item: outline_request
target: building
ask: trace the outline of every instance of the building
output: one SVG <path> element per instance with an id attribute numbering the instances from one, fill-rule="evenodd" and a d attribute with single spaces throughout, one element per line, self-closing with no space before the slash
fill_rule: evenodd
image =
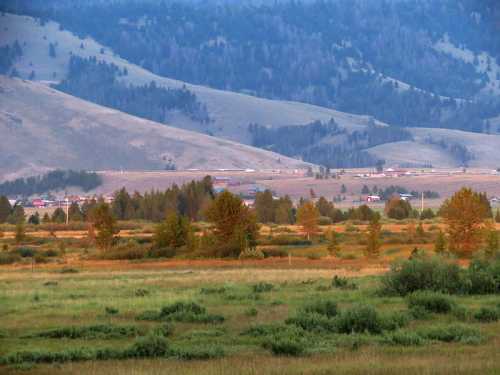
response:
<path id="1" fill-rule="evenodd" d="M 377 202 L 381 201 L 381 200 L 380 196 L 376 195 L 370 195 L 366 197 L 366 201 L 369 202 Z"/>

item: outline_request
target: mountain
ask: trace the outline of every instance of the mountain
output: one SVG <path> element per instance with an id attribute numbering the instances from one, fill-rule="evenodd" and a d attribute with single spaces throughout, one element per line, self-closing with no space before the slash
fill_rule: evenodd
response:
<path id="1" fill-rule="evenodd" d="M 282 168 L 304 168 L 307 164 L 274 153 L 229 141 L 156 123 L 93 104 L 60 92 L 39 83 L 0 76 L 0 129 L 2 148 L 0 155 L 0 177 L 13 177 L 39 173 L 48 169 L 65 168 L 98 170 L 115 169 L 147 169 L 160 170 L 173 164 L 178 168 L 220 169 L 243 168 L 263 169 Z"/>
<path id="2" fill-rule="evenodd" d="M 162 2 L 128 0 L 75 2 L 67 0 L 6 0 L 0 9 L 37 17 L 42 24 L 51 20 L 59 22 L 60 27 L 82 37 L 91 37 L 125 59 L 158 75 L 223 90 L 250 94 L 271 99 L 297 101 L 357 114 L 368 115 L 393 126 L 449 128 L 483 133 L 488 127 L 487 119 L 500 114 L 500 48 L 496 36 L 500 30 L 500 8 L 497 0 L 381 0 L 377 1 L 355 0 L 322 0 L 258 2 L 248 0 L 228 1 L 209 0 L 204 2 L 188 0 L 177 0 Z"/>
<path id="3" fill-rule="evenodd" d="M 184 39 L 176 32 L 166 34 L 154 13 L 155 2 L 136 3 L 124 0 L 119 3 L 87 1 L 72 9 L 66 1 L 48 1 L 36 11 L 28 6 L 17 8 L 35 16 L 3 14 L 0 19 L 4 32 L 0 34 L 0 47 L 8 46 L 8 73 L 55 85 L 58 89 L 94 102 L 173 126 L 256 146 L 318 164 L 334 167 L 374 166 L 381 159 L 389 165 L 448 167 L 453 166 L 497 167 L 500 163 L 500 139 L 498 135 L 479 134 L 478 131 L 498 132 L 499 123 L 494 100 L 490 100 L 498 85 L 496 51 L 490 42 L 479 43 L 473 36 L 488 27 L 488 18 L 482 18 L 472 32 L 462 35 L 447 22 L 446 27 L 429 25 L 400 25 L 402 31 L 439 28 L 430 38 L 416 39 L 408 37 L 409 48 L 414 44 L 424 53 L 423 64 L 402 52 L 402 63 L 413 66 L 388 69 L 379 55 L 377 64 L 367 62 L 373 34 L 366 35 L 368 46 L 360 42 L 360 31 L 367 25 L 357 25 L 351 32 L 351 42 L 344 40 L 331 61 L 317 62 L 319 68 L 340 69 L 343 83 L 334 85 L 338 93 L 348 91 L 350 96 L 338 97 L 331 102 L 318 99 L 314 94 L 327 79 L 310 77 L 306 80 L 296 71 L 296 79 L 285 75 L 295 71 L 292 64 L 268 71 L 288 88 L 270 92 L 236 85 L 236 78 L 229 74 L 218 75 L 206 70 L 206 78 L 218 77 L 229 82 L 208 82 L 196 77 L 163 70 L 155 62 L 159 57 L 149 49 L 152 43 L 160 50 L 177 43 L 176 56 L 183 56 L 189 43 L 194 61 L 184 61 L 184 65 L 192 71 L 211 66 L 210 56 L 220 57 L 239 43 L 267 43 L 270 34 L 262 35 L 258 30 L 250 41 L 246 23 L 220 26 L 221 39 L 214 44 L 211 32 L 197 35 L 199 44 L 193 44 L 191 32 L 182 25 L 191 25 L 197 30 L 204 30 L 205 22 L 194 17 L 190 1 L 177 8 L 182 24 L 170 16 L 170 23 L 183 30 Z M 269 45 L 292 47 L 295 41 L 286 29 L 297 20 L 291 16 L 301 10 L 307 10 L 300 33 L 306 38 L 314 8 L 290 8 L 285 0 L 282 9 L 274 5 L 266 9 L 280 19 L 283 35 Z M 269 15 L 261 8 L 242 7 L 232 8 L 239 18 L 244 9 L 250 20 L 260 14 L 263 23 Z M 423 0 L 411 2 L 424 14 L 431 12 L 434 3 Z M 244 82 L 257 85 L 262 77 L 254 71 Z M 395 5 L 399 1 L 391 0 L 393 16 L 400 20 L 403 11 Z M 201 85 L 159 75 L 152 72 L 197 80 Z M 160 95 L 172 101 L 170 108 L 158 107 Z M 255 64 L 260 64 L 258 58 L 266 45 L 255 46 Z M 196 55 L 207 51 L 207 61 L 196 63 Z M 305 43 L 303 48 L 314 56 L 316 45 Z M 311 98 L 300 94 L 302 84 L 310 88 Z M 443 129 L 439 126 L 470 129 L 476 132 Z M 443 2 L 443 9 L 456 9 L 451 2 Z M 368 12 L 356 0 L 356 12 Z M 338 107 L 351 109 L 361 114 L 338 111 Z M 160 35 L 171 35 L 167 40 L 154 42 Z M 284 57 L 277 49 L 273 57 L 278 61 Z M 107 15 L 109 29 L 103 26 L 103 15 Z M 171 52 L 169 61 L 174 67 L 177 63 Z M 429 82 L 429 77 L 439 77 L 433 86 Z M 454 31 L 450 35 L 442 33 L 447 27 Z M 461 38 L 468 41 L 467 46 L 456 42 Z M 162 14 L 169 15 L 172 9 L 167 7 Z M 229 31 L 239 31 L 233 40 Z M 426 77 L 426 63 L 432 67 Z M 295 99 L 320 105 L 287 100 Z M 306 72 L 310 62 L 303 62 Z M 434 66 L 441 63 L 443 71 Z M 426 3 L 430 9 L 420 9 Z M 138 54 L 130 54 L 135 47 Z M 121 39 L 125 34 L 128 44 Z"/>

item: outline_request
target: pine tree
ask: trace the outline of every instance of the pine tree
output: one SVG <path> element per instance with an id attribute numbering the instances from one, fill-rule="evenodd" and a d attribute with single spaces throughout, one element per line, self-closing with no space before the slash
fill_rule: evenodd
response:
<path id="1" fill-rule="evenodd" d="M 10 216 L 12 209 L 12 208 L 8 199 L 4 196 L 0 196 L 0 224 L 6 222 L 8 217 Z"/>
<path id="2" fill-rule="evenodd" d="M 187 245 L 189 241 L 192 230 L 189 220 L 185 217 L 181 216 L 174 212 L 172 212 L 167 217 L 164 222 L 160 223 L 156 228 L 153 240 L 154 247 L 159 249 L 164 248 L 178 249 L 179 248 Z"/>
<path id="3" fill-rule="evenodd" d="M 95 235 L 95 241 L 97 246 L 102 250 L 107 250 L 111 248 L 114 241 L 114 237 L 119 231 L 116 227 L 116 221 L 112 214 L 110 206 L 104 202 L 99 202 L 95 208 L 91 211 L 90 216 L 90 220 L 92 224 L 93 229 L 97 230 L 97 235 Z M 89 232 L 89 238 L 90 236 L 90 230 Z"/>
<path id="4" fill-rule="evenodd" d="M 488 222 L 486 226 L 485 235 L 485 252 L 488 257 L 492 257 L 496 255 L 498 253 L 499 247 L 499 240 L 498 233 L 496 230 L 494 222 Z"/>
<path id="5" fill-rule="evenodd" d="M 66 214 L 64 210 L 62 208 L 58 207 L 53 213 L 51 218 L 51 222 L 61 224 L 66 222 Z"/>
<path id="6" fill-rule="evenodd" d="M 498 209 L 496 210 L 495 221 L 496 223 L 500 223 L 500 209 Z"/>
<path id="7" fill-rule="evenodd" d="M 28 223 L 34 225 L 39 225 L 40 223 L 40 217 L 38 212 L 36 212 L 30 216 L 28 220 Z"/>
<path id="8" fill-rule="evenodd" d="M 327 249 L 330 254 L 331 255 L 337 257 L 340 255 L 340 249 L 339 242 L 338 233 L 333 230 L 331 230 L 328 234 L 328 244 Z"/>
<path id="9" fill-rule="evenodd" d="M 419 221 L 419 222 L 416 229 L 416 235 L 419 240 L 422 240 L 425 236 L 425 232 L 422 221 Z"/>
<path id="10" fill-rule="evenodd" d="M 72 222 L 78 222 L 83 221 L 83 215 L 78 204 L 79 203 L 73 202 L 70 206 L 68 210 L 69 221 Z"/>
<path id="11" fill-rule="evenodd" d="M 342 183 L 341 187 L 341 191 L 340 189 L 341 194 L 345 194 L 347 193 L 347 189 L 344 183 L 343 185 Z"/>
<path id="12" fill-rule="evenodd" d="M 439 230 L 437 237 L 434 244 L 434 249 L 435 253 L 440 254 L 444 254 L 446 251 L 446 240 L 445 235 L 442 230 Z"/>
<path id="13" fill-rule="evenodd" d="M 260 223 L 270 223 L 275 222 L 275 206 L 272 193 L 270 190 L 266 190 L 263 192 L 258 192 L 255 197 L 255 208 L 257 219 Z"/>
<path id="14" fill-rule="evenodd" d="M 25 222 L 24 220 L 20 220 L 16 223 L 15 234 L 15 243 L 18 244 L 19 244 L 24 241 L 26 237 L 25 228 Z"/>

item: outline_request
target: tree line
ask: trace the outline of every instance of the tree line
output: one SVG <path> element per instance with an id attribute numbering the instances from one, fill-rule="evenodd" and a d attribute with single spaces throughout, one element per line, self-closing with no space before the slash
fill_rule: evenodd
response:
<path id="1" fill-rule="evenodd" d="M 96 188 L 102 184 L 102 178 L 94 172 L 67 170 L 54 170 L 43 175 L 27 177 L 28 178 L 19 178 L 11 181 L 7 181 L 0 184 L 0 195 L 13 196 L 19 196 L 28 197 L 37 194 L 43 194 L 52 191 L 62 190 L 68 187 L 78 187 L 86 192 Z"/>

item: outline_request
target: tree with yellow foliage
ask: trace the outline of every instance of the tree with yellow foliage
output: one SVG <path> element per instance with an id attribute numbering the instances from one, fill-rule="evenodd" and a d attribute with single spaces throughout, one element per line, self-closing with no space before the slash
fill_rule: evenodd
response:
<path id="1" fill-rule="evenodd" d="M 313 235 L 319 231 L 318 223 L 320 215 L 318 210 L 313 203 L 309 201 L 305 201 L 304 203 L 300 205 L 297 211 L 297 223 L 302 226 L 304 232 L 306 233 L 307 239 L 310 239 L 311 235 Z"/>
<path id="2" fill-rule="evenodd" d="M 469 188 L 462 188 L 451 197 L 444 202 L 440 210 L 440 212 L 447 226 L 449 251 L 462 256 L 471 256 L 474 251 L 478 250 L 481 245 L 482 230 L 485 224 L 485 220 L 492 215 L 490 206 L 485 194 L 478 193 Z"/>

